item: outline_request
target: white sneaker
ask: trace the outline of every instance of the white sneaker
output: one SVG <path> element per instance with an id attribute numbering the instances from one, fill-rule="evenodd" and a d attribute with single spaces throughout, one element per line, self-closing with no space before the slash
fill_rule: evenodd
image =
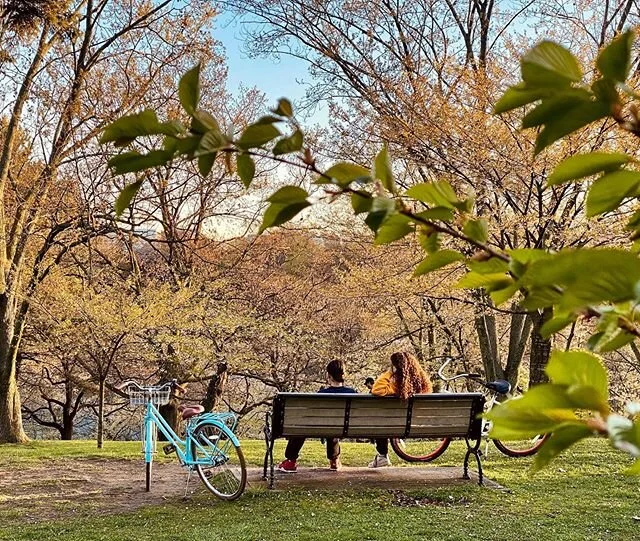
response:
<path id="1" fill-rule="evenodd" d="M 371 468 L 386 467 L 391 466 L 391 462 L 388 456 L 377 454 L 376 455 L 373 461 L 368 464 L 368 467 Z"/>

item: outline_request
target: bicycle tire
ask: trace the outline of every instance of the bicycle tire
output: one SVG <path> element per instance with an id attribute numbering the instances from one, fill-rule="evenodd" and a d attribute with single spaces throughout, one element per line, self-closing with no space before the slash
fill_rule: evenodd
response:
<path id="1" fill-rule="evenodd" d="M 494 439 L 493 442 L 500 452 L 501 452 L 507 456 L 515 458 L 526 457 L 536 454 L 540 448 L 548 438 L 550 434 L 546 434 L 542 435 L 538 435 L 531 439 L 529 444 L 529 440 L 524 441 L 524 448 L 516 447 L 515 442 L 504 442 L 500 440 Z"/>
<path id="2" fill-rule="evenodd" d="M 409 447 L 405 444 L 403 439 L 395 438 L 390 440 L 391 446 L 398 457 L 408 462 L 430 462 L 441 456 L 447 449 L 451 442 L 451 438 L 435 439 L 414 439 L 408 440 L 412 446 Z"/>
<path id="3" fill-rule="evenodd" d="M 206 422 L 196 428 L 191 437 L 191 445 L 192 455 L 196 461 L 210 461 L 210 464 L 195 463 L 195 468 L 201 480 L 207 489 L 219 498 L 225 500 L 235 500 L 243 493 L 246 486 L 247 476 L 246 462 L 241 448 L 232 441 L 230 430 L 214 423 Z"/>
<path id="4" fill-rule="evenodd" d="M 146 492 L 149 492 L 151 487 L 152 464 L 152 462 L 146 462 L 145 472 L 146 484 L 145 483 L 146 488 Z"/>

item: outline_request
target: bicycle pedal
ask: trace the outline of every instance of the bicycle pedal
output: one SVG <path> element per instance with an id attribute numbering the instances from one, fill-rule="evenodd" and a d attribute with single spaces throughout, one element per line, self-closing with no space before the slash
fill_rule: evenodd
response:
<path id="1" fill-rule="evenodd" d="M 168 455 L 175 452 L 176 450 L 174 445 L 172 444 L 168 444 L 163 447 L 164 454 L 167 455 Z"/>

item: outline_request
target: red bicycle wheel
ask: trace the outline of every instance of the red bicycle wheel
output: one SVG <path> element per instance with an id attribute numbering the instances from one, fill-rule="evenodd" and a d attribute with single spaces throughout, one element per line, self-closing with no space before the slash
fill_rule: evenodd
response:
<path id="1" fill-rule="evenodd" d="M 448 438 L 440 439 L 402 439 L 396 438 L 391 440 L 391 445 L 397 456 L 408 462 L 429 462 L 434 460 L 443 454 L 447 450 L 452 440 Z"/>

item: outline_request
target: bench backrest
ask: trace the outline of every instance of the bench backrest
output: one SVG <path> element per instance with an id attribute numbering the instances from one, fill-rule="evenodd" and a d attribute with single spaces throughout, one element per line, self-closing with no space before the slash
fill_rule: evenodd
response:
<path id="1" fill-rule="evenodd" d="M 273 422 L 273 434 L 274 438 L 295 436 L 314 437 L 390 437 L 413 438 L 465 437 L 476 439 L 480 438 L 482 421 L 476 417 L 483 411 L 485 397 L 480 393 L 440 393 L 416 395 L 405 401 L 394 397 L 382 397 L 366 394 L 278 393 L 274 399 Z"/>

